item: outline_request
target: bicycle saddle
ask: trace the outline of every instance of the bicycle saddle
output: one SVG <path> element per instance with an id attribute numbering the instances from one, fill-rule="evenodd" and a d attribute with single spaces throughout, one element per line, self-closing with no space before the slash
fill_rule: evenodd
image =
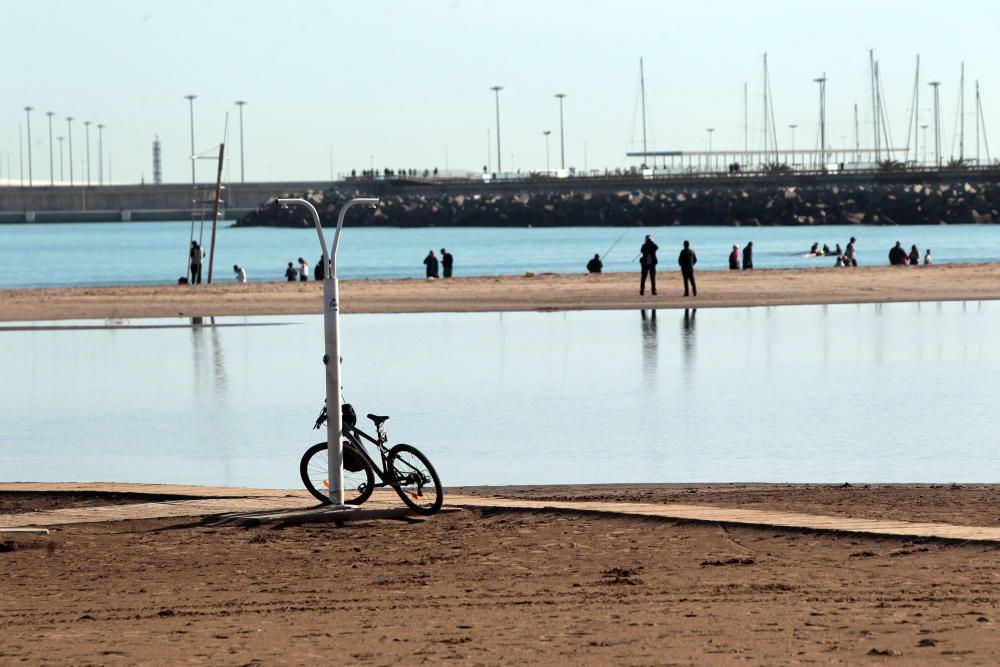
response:
<path id="1" fill-rule="evenodd" d="M 389 419 L 389 416 L 383 416 L 375 415 L 370 413 L 366 416 L 374 422 L 375 426 L 377 427 Z"/>

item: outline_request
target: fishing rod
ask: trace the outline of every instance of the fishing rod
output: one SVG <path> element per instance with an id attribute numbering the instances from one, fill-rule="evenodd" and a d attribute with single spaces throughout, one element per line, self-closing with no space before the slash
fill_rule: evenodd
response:
<path id="1" fill-rule="evenodd" d="M 630 230 L 630 228 L 626 228 L 623 232 L 609 248 L 601 257 L 602 261 L 606 257 Z"/>

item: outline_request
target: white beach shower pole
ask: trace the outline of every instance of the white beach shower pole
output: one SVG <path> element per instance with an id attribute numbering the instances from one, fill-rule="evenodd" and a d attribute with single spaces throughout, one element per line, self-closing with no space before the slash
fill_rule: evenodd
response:
<path id="1" fill-rule="evenodd" d="M 324 357 L 326 384 L 326 402 L 328 413 L 327 427 L 329 494 L 331 505 L 340 506 L 344 505 L 342 431 L 341 360 L 339 334 L 339 284 L 336 273 L 336 260 L 342 226 L 347 210 L 357 204 L 376 207 L 380 200 L 376 198 L 356 198 L 347 202 L 340 210 L 332 250 L 328 251 L 318 212 L 311 203 L 303 199 L 278 199 L 278 204 L 284 208 L 292 204 L 304 206 L 310 210 L 318 235 L 322 251 L 324 283 L 324 309 L 325 353 Z"/>

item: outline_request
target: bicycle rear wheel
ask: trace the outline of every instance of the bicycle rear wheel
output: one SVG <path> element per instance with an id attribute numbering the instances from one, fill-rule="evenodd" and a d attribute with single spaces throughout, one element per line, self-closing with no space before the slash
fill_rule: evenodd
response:
<path id="1" fill-rule="evenodd" d="M 360 505 L 371 496 L 374 486 L 374 474 L 366 459 L 357 452 L 353 444 L 345 440 L 343 447 L 345 461 L 353 467 L 362 466 L 357 472 L 344 469 L 344 494 L 345 504 Z M 327 448 L 327 442 L 321 442 L 309 448 L 302 457 L 300 464 L 300 475 L 306 489 L 316 498 L 324 503 L 330 503 Z"/>
<path id="2" fill-rule="evenodd" d="M 392 448 L 387 457 L 387 463 L 394 488 L 405 504 L 418 513 L 428 515 L 436 513 L 443 505 L 443 493 L 441 483 L 435 470 L 425 455 L 415 448 L 406 444 L 401 444 Z"/>

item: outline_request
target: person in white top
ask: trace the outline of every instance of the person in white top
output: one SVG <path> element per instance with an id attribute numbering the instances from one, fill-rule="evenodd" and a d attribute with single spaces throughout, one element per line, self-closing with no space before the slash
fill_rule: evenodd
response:
<path id="1" fill-rule="evenodd" d="M 932 261 L 931 250 L 928 248 L 925 253 L 924 258 L 924 265 L 931 265 Z"/>
<path id="2" fill-rule="evenodd" d="M 247 283 L 247 275 L 245 269 L 238 265 L 234 265 L 233 268 L 234 273 L 236 282 L 243 284 Z"/>
<path id="3" fill-rule="evenodd" d="M 309 267 L 308 263 L 303 257 L 298 258 L 299 268 L 299 281 L 307 281 L 309 278 Z"/>

